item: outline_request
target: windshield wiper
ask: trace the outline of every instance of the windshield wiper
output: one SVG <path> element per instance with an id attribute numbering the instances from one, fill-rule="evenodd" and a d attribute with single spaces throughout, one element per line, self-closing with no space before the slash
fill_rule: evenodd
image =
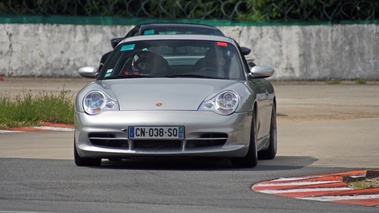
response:
<path id="1" fill-rule="evenodd" d="M 213 78 L 211 77 L 202 75 L 192 74 L 180 74 L 176 75 L 173 75 L 168 77 L 176 78 L 176 77 L 191 78 Z"/>
<path id="2" fill-rule="evenodd" d="M 141 75 L 124 75 L 120 76 L 116 76 L 104 77 L 104 81 L 106 79 L 117 79 L 132 78 L 154 78 L 157 76 Z"/>
<path id="3" fill-rule="evenodd" d="M 216 77 L 212 76 L 208 76 L 193 74 L 180 74 L 176 75 L 160 76 L 140 75 L 134 75 L 116 76 L 104 77 L 103 80 L 112 79 L 117 79 L 134 78 L 196 78 L 213 79 L 226 79 L 228 78 Z"/>
<path id="4" fill-rule="evenodd" d="M 180 74 L 176 75 L 169 76 L 167 77 L 176 78 L 200 78 L 215 79 L 226 79 L 226 78 L 211 76 L 207 76 L 195 74 Z"/>

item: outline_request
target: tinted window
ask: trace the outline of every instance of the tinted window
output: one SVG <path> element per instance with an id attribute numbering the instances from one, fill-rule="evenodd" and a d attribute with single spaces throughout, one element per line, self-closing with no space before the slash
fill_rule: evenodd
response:
<path id="1" fill-rule="evenodd" d="M 142 30 L 141 34 L 144 35 L 163 34 L 194 34 L 213 35 L 224 36 L 222 32 L 217 29 L 208 28 L 204 28 L 198 27 L 200 28 L 192 27 L 174 27 L 170 26 L 172 27 L 158 27 L 148 28 L 142 29 Z"/>

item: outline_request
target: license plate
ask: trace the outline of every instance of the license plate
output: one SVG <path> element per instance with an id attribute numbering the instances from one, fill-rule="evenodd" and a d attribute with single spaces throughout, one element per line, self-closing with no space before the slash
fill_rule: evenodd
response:
<path id="1" fill-rule="evenodd" d="M 128 128 L 129 130 L 129 138 L 132 139 L 184 139 L 184 128 L 183 126 L 171 127 L 173 126 L 167 127 L 158 127 L 138 126 L 133 126 Z"/>

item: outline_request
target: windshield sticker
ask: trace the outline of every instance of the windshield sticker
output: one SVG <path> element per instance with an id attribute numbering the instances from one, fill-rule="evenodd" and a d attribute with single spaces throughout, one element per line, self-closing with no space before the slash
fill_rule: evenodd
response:
<path id="1" fill-rule="evenodd" d="M 144 33 L 144 35 L 151 35 L 155 34 L 154 29 L 148 29 L 150 30 L 145 30 Z"/>
<path id="2" fill-rule="evenodd" d="M 107 77 L 111 76 L 111 75 L 113 71 L 113 69 L 108 69 L 106 72 L 105 77 Z"/>
<path id="3" fill-rule="evenodd" d="M 120 51 L 125 51 L 134 50 L 135 44 L 127 44 L 129 45 L 124 45 L 122 46 Z"/>

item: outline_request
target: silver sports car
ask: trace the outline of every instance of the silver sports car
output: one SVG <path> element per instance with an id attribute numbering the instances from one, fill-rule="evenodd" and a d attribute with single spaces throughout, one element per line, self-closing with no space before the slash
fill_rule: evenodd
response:
<path id="1" fill-rule="evenodd" d="M 230 158 L 234 167 L 255 167 L 258 159 L 274 159 L 277 150 L 276 99 L 273 87 L 265 78 L 271 76 L 274 71 L 271 67 L 257 66 L 250 69 L 238 45 L 233 39 L 221 36 L 201 35 L 150 35 L 127 38 L 120 42 L 110 56 L 102 69 L 98 71 L 96 66 L 80 67 L 79 74 L 84 77 L 92 77 L 97 79 L 88 84 L 77 94 L 75 108 L 74 160 L 77 166 L 99 166 L 103 159 L 118 160 L 139 157 L 169 157 L 173 156 L 198 157 L 215 157 Z"/>

